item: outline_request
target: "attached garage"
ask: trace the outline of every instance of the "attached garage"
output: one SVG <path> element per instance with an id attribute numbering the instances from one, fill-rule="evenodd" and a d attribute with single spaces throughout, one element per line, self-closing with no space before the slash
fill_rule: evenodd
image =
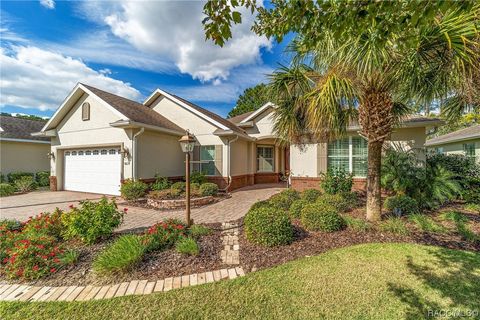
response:
<path id="1" fill-rule="evenodd" d="M 114 195 L 120 195 L 120 190 L 122 167 L 122 154 L 120 148 L 111 148 L 80 149 L 76 150 L 68 150 L 64 152 L 64 190 Z"/>

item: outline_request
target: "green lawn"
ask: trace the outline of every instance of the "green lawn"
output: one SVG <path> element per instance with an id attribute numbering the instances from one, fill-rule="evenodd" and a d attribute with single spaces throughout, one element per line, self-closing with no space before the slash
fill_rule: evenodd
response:
<path id="1" fill-rule="evenodd" d="M 426 317 L 428 311 L 441 309 L 480 310 L 480 254 L 434 247 L 406 244 L 367 244 L 335 250 L 321 255 L 294 261 L 278 267 L 251 274 L 239 279 L 145 296 L 133 296 L 93 302 L 9 303 L 0 303 L 0 319 L 7 319 L 173 319 L 238 319 L 242 318 L 283 319 L 307 319 L 318 318 L 341 319 L 417 319 Z"/>

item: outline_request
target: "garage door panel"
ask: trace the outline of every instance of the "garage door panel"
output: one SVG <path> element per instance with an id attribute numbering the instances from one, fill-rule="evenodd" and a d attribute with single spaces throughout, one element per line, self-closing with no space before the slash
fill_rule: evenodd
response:
<path id="1" fill-rule="evenodd" d="M 106 194 L 116 195 L 120 194 L 119 190 L 120 186 L 122 159 L 119 150 L 112 150 L 106 151 L 106 149 L 98 150 L 74 150 L 65 152 L 64 173 L 64 189 L 67 190 Z"/>

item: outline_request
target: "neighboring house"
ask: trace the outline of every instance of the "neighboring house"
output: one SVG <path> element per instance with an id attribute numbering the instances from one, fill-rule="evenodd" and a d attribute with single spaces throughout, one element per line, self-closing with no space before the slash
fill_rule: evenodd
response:
<path id="1" fill-rule="evenodd" d="M 118 195 L 121 181 L 130 178 L 151 181 L 158 175 L 175 180 L 184 176 L 184 158 L 178 140 L 187 130 L 196 137 L 197 144 L 192 155 L 192 170 L 206 173 L 208 179 L 225 189 L 231 190 L 258 183 L 278 182 L 288 172 L 292 172 L 292 182 L 295 187 L 318 185 L 320 172 L 324 172 L 328 166 L 348 166 L 359 178 L 366 175 L 366 143 L 355 134 L 357 128 L 352 128 L 352 137 L 331 145 L 327 162 L 327 144 L 312 144 L 303 150 L 280 143 L 273 133 L 273 104 L 267 103 L 259 109 L 227 120 L 176 95 L 157 89 L 141 104 L 83 84 L 78 84 L 48 122 L 38 134 L 52 139 L 51 180 L 55 189 L 93 192 Z M 435 125 L 438 120 L 412 118 L 393 134 L 392 139 L 409 148 L 419 149 L 419 155 L 423 156 L 423 145 L 425 141 L 425 127 Z M 345 152 L 345 145 L 347 158 L 341 159 Z"/>
<path id="2" fill-rule="evenodd" d="M 41 171 L 45 171 L 50 169 L 50 161 L 48 157 L 50 150 L 50 139 L 43 137 L 35 137 L 31 136 L 32 133 L 37 132 L 45 125 L 45 121 L 31 120 L 9 116 L 0 116 L 0 172 L 4 175 L 14 171 L 21 171 L 35 173 Z"/>
<path id="3" fill-rule="evenodd" d="M 438 153 L 449 154 L 460 154 L 475 158 L 477 163 L 480 163 L 480 125 L 476 125 L 469 127 L 436 137 L 427 141 L 425 145 L 429 151 L 434 151 Z"/>

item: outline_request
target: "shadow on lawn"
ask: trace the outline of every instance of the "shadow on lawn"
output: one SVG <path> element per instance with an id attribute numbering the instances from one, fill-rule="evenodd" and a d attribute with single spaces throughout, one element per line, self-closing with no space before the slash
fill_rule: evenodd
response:
<path id="1" fill-rule="evenodd" d="M 457 310 L 477 312 L 472 318 L 480 316 L 480 255 L 470 252 L 454 251 L 443 248 L 438 249 L 432 249 L 428 252 L 434 257 L 434 260 L 429 261 L 428 265 L 420 265 L 414 263 L 412 257 L 408 257 L 407 266 L 410 272 L 421 282 L 423 286 L 438 292 L 443 299 L 452 302 L 447 308 L 429 299 L 429 297 L 422 295 L 415 289 L 395 283 L 389 283 L 389 290 L 399 298 L 400 300 L 408 305 L 408 308 L 405 319 L 434 319 L 432 312 L 438 312 L 448 310 L 450 312 Z M 439 273 L 438 268 L 443 268 Z"/>

